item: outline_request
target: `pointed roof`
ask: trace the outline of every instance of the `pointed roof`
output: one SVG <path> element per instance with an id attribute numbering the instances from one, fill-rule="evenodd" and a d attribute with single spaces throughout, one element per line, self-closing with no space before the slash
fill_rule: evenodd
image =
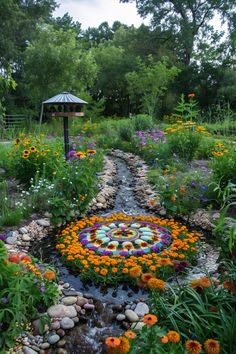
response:
<path id="1" fill-rule="evenodd" d="M 54 96 L 43 102 L 43 104 L 64 104 L 68 103 L 77 104 L 87 104 L 87 102 L 73 95 L 68 92 L 62 92 L 55 96 Z"/>

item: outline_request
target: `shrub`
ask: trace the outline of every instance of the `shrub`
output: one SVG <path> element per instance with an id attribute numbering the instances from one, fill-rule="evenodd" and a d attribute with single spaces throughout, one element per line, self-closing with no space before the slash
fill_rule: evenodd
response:
<path id="1" fill-rule="evenodd" d="M 143 131 L 152 129 L 154 124 L 153 125 L 153 120 L 151 116 L 143 114 L 140 114 L 133 117 L 132 118 L 132 123 L 135 131 Z"/>
<path id="2" fill-rule="evenodd" d="M 134 128 L 131 121 L 127 121 L 121 121 L 121 123 L 118 128 L 118 135 L 119 139 L 123 140 L 124 141 L 130 142 L 132 139 L 134 132 Z"/>
<path id="3" fill-rule="evenodd" d="M 194 160 L 193 159 L 198 149 L 202 139 L 202 137 L 201 133 L 196 132 L 193 130 L 184 130 L 182 131 L 177 131 L 167 136 L 167 140 L 170 147 L 171 152 L 179 157 L 188 161 Z"/>
<path id="4" fill-rule="evenodd" d="M 223 188 L 227 186 L 229 182 L 236 184 L 236 149 L 234 148 L 224 152 L 220 152 L 212 158 L 212 162 L 211 162 L 210 166 L 212 169 L 212 177 L 214 182 L 219 183 L 221 188 Z"/>

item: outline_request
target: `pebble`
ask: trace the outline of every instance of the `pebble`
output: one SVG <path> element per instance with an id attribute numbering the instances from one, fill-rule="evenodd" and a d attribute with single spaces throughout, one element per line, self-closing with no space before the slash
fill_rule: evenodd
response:
<path id="1" fill-rule="evenodd" d="M 78 297 L 77 300 L 76 304 L 82 307 L 83 306 L 88 303 L 88 299 L 87 299 L 83 297 Z M 75 317 L 74 315 L 73 317 Z"/>
<path id="2" fill-rule="evenodd" d="M 49 227 L 50 225 L 50 221 L 46 219 L 38 219 L 40 220 L 36 220 L 36 223 L 41 226 L 45 227 Z"/>
<path id="3" fill-rule="evenodd" d="M 148 305 L 143 302 L 139 302 L 135 308 L 134 311 L 139 317 L 142 317 L 149 313 L 149 309 Z"/>
<path id="4" fill-rule="evenodd" d="M 59 304 L 60 305 L 54 305 L 50 307 L 47 311 L 48 315 L 52 318 L 58 318 L 69 317 L 71 318 L 76 317 L 77 313 L 76 309 L 72 306 L 67 306 Z"/>
<path id="5" fill-rule="evenodd" d="M 66 343 L 67 342 L 63 339 L 62 339 L 57 343 L 57 347 L 64 347 Z"/>
<path id="6" fill-rule="evenodd" d="M 7 238 L 5 242 L 10 245 L 12 245 L 16 244 L 17 240 L 17 237 L 15 236 L 11 236 Z"/>
<path id="7" fill-rule="evenodd" d="M 31 241 L 31 237 L 27 234 L 23 234 L 22 239 L 23 241 L 27 242 Z"/>
<path id="8" fill-rule="evenodd" d="M 64 283 L 63 287 L 64 289 L 68 289 L 70 286 L 70 284 L 68 283 Z"/>
<path id="9" fill-rule="evenodd" d="M 131 322 L 135 322 L 139 321 L 139 317 L 138 316 L 133 310 L 128 309 L 125 311 L 125 315 L 127 319 Z"/>
<path id="10" fill-rule="evenodd" d="M 60 336 L 58 334 L 54 334 L 48 337 L 48 342 L 52 345 L 56 343 L 60 340 Z"/>
<path id="11" fill-rule="evenodd" d="M 58 321 L 56 321 L 52 323 L 51 326 L 51 330 L 58 330 L 60 327 L 60 322 Z"/>
<path id="12" fill-rule="evenodd" d="M 62 329 L 70 329 L 74 327 L 75 325 L 74 321 L 70 318 L 69 317 L 65 317 L 61 320 L 60 325 Z"/>
<path id="13" fill-rule="evenodd" d="M 77 299 L 77 297 L 71 296 L 67 296 L 69 297 L 62 298 L 62 303 L 65 305 L 72 305 L 76 303 Z"/>
<path id="14" fill-rule="evenodd" d="M 63 289 L 62 290 L 63 295 L 70 297 L 71 296 L 79 296 L 79 295 L 75 290 L 71 290 Z M 81 295 L 82 297 L 82 294 Z"/>
<path id="15" fill-rule="evenodd" d="M 116 304 L 112 306 L 113 311 L 120 312 L 123 310 L 123 306 L 119 304 Z"/>
<path id="16" fill-rule="evenodd" d="M 72 319 L 75 324 L 79 322 L 79 317 L 75 316 L 77 317 L 72 318 Z"/>
<path id="17" fill-rule="evenodd" d="M 41 344 L 40 347 L 42 349 L 48 349 L 50 346 L 51 345 L 47 342 L 45 342 Z"/>
<path id="18" fill-rule="evenodd" d="M 81 310 L 81 306 L 77 305 L 75 305 L 75 308 L 77 312 L 80 312 Z"/>
<path id="19" fill-rule="evenodd" d="M 95 308 L 94 304 L 87 303 L 85 304 L 84 305 L 84 309 L 89 310 L 93 310 Z"/>
<path id="20" fill-rule="evenodd" d="M 67 351 L 64 349 L 63 348 L 59 348 L 58 350 L 57 348 L 57 354 L 67 354 Z"/>
<path id="21" fill-rule="evenodd" d="M 28 229 L 25 227 L 21 227 L 19 230 L 19 232 L 23 235 L 28 233 Z"/>
<path id="22" fill-rule="evenodd" d="M 119 314 L 116 316 L 116 320 L 119 321 L 121 321 L 125 320 L 126 316 L 123 314 Z"/>
<path id="23" fill-rule="evenodd" d="M 93 295 L 90 293 L 85 293 L 84 296 L 85 298 L 90 299 L 94 299 L 94 295 Z"/>
<path id="24" fill-rule="evenodd" d="M 41 351 L 40 350 L 37 346 L 33 345 L 30 347 L 37 352 Z"/>
<path id="25" fill-rule="evenodd" d="M 140 331 L 145 325 L 145 323 L 140 321 L 141 322 L 133 323 L 131 326 L 131 328 L 137 330 L 135 331 Z"/>
<path id="26" fill-rule="evenodd" d="M 25 346 L 24 348 L 23 346 L 23 353 L 26 354 L 37 354 L 37 352 L 29 347 Z"/>
<path id="27" fill-rule="evenodd" d="M 56 333 L 61 337 L 65 336 L 65 331 L 61 328 L 56 331 Z"/>

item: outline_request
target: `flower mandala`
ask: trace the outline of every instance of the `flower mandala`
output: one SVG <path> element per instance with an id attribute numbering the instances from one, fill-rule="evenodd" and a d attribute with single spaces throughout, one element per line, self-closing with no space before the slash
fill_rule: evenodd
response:
<path id="1" fill-rule="evenodd" d="M 64 260 L 75 269 L 78 269 L 83 279 L 90 279 L 110 283 L 114 283 L 125 280 L 136 281 L 142 286 L 149 286 L 154 289 L 160 289 L 164 288 L 164 281 L 154 278 L 162 276 L 166 280 L 176 269 L 176 263 L 180 267 L 184 262 L 186 265 L 196 252 L 196 244 L 200 236 L 197 232 L 188 230 L 186 226 L 171 219 L 163 219 L 153 216 L 142 215 L 134 216 L 129 216 L 121 213 L 109 215 L 105 217 L 97 216 L 86 217 L 68 225 L 58 236 L 57 246 L 56 247 L 60 252 Z"/>
<path id="2" fill-rule="evenodd" d="M 99 254 L 116 255 L 126 256 L 135 255 L 139 255 L 152 252 L 160 252 L 163 248 L 171 243 L 172 238 L 168 230 L 155 224 L 142 221 L 140 222 L 136 222 L 134 221 L 126 222 L 119 221 L 110 223 L 96 224 L 81 231 L 79 235 L 79 240 L 81 244 Z"/>

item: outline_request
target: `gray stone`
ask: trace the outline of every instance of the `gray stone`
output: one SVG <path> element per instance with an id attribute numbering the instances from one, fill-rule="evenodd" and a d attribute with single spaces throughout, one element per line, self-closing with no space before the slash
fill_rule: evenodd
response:
<path id="1" fill-rule="evenodd" d="M 72 319 L 75 324 L 79 322 L 79 317 L 75 316 L 77 317 L 72 318 Z"/>
<path id="2" fill-rule="evenodd" d="M 94 295 L 90 293 L 84 293 L 84 298 L 90 299 L 94 299 Z"/>
<path id="3" fill-rule="evenodd" d="M 74 327 L 75 325 L 72 319 L 68 317 L 64 317 L 61 321 L 60 324 L 62 329 L 70 329 Z"/>
<path id="4" fill-rule="evenodd" d="M 68 283 L 64 283 L 63 287 L 64 289 L 68 289 L 70 286 L 70 284 Z"/>
<path id="5" fill-rule="evenodd" d="M 62 298 L 62 303 L 65 305 L 72 305 L 76 303 L 77 299 L 77 297 L 69 296 L 68 297 Z"/>
<path id="6" fill-rule="evenodd" d="M 63 337 L 65 335 L 65 331 L 64 330 L 60 328 L 60 329 L 55 332 L 61 337 Z"/>
<path id="7" fill-rule="evenodd" d="M 139 317 L 138 316 L 133 310 L 128 309 L 125 311 L 125 315 L 127 319 L 131 322 L 135 322 L 139 321 Z"/>
<path id="8" fill-rule="evenodd" d="M 48 342 L 52 345 L 56 343 L 60 340 L 60 336 L 58 334 L 54 334 L 48 337 Z"/>
<path id="9" fill-rule="evenodd" d="M 131 328 L 137 330 L 135 331 L 140 331 L 145 325 L 145 323 L 140 321 L 141 322 L 133 323 L 131 326 Z"/>
<path id="10" fill-rule="evenodd" d="M 149 307 L 143 302 L 139 302 L 135 308 L 134 312 L 140 317 L 142 317 L 147 314 L 149 313 Z"/>
<path id="11" fill-rule="evenodd" d="M 40 350 L 36 345 L 32 345 L 31 348 L 37 352 L 40 352 Z"/>
<path id="12" fill-rule="evenodd" d="M 48 349 L 50 346 L 51 345 L 47 342 L 45 342 L 41 344 L 40 347 L 42 349 Z"/>
<path id="13" fill-rule="evenodd" d="M 24 346 L 23 349 L 23 353 L 26 354 L 37 354 L 37 352 L 31 348 L 26 346 Z"/>
<path id="14" fill-rule="evenodd" d="M 63 289 L 62 290 L 63 295 L 68 296 L 78 296 L 78 294 L 75 290 L 71 290 Z"/>
<path id="15" fill-rule="evenodd" d="M 23 241 L 27 242 L 31 241 L 31 237 L 27 234 L 23 234 L 22 239 Z"/>
<path id="16" fill-rule="evenodd" d="M 83 297 L 78 297 L 77 300 L 76 304 L 82 307 L 84 305 L 88 303 L 88 299 L 87 299 Z"/>
<path id="17" fill-rule="evenodd" d="M 52 218 L 53 215 L 51 213 L 47 212 L 45 212 L 44 216 L 47 218 Z"/>
<path id="18" fill-rule="evenodd" d="M 93 310 L 95 308 L 94 304 L 87 303 L 85 304 L 84 305 L 84 309 L 89 310 Z"/>
<path id="19" fill-rule="evenodd" d="M 63 348 L 59 348 L 58 350 L 57 348 L 57 354 L 67 354 L 67 351 L 64 349 Z"/>
<path id="20" fill-rule="evenodd" d="M 117 321 L 121 321 L 125 320 L 126 316 L 123 314 L 118 314 L 116 318 Z"/>
<path id="21" fill-rule="evenodd" d="M 19 229 L 19 233 L 21 233 L 23 235 L 28 233 L 28 229 L 26 227 L 22 227 Z"/>
<path id="22" fill-rule="evenodd" d="M 77 313 L 76 309 L 72 306 L 67 306 L 63 305 L 59 304 L 61 305 L 54 305 L 50 307 L 47 311 L 48 315 L 52 318 L 58 318 L 69 317 L 71 318 L 76 317 Z"/>
<path id="23" fill-rule="evenodd" d="M 5 242 L 10 245 L 13 245 L 17 243 L 17 237 L 15 236 L 10 236 L 9 238 L 8 236 Z"/>
<path id="24" fill-rule="evenodd" d="M 77 312 L 80 312 L 81 310 L 81 306 L 77 305 L 75 305 L 75 308 Z"/>
<path id="25" fill-rule="evenodd" d="M 40 220 L 36 220 L 36 223 L 41 226 L 45 227 L 49 227 L 50 225 L 50 221 L 47 219 L 38 219 Z"/>

